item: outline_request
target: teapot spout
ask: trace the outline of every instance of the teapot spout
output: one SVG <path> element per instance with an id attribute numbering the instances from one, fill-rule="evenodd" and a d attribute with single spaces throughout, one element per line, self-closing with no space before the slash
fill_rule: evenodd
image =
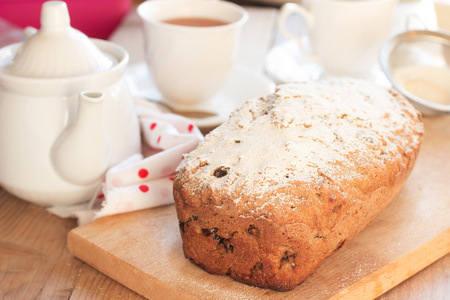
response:
<path id="1" fill-rule="evenodd" d="M 102 114 L 102 106 L 105 96 L 102 92 L 82 92 L 79 97 L 79 102 L 77 115 L 73 124 L 64 130 L 58 138 L 53 146 L 50 154 L 53 167 L 58 175 L 65 180 L 71 183 L 83 186 L 93 184 L 100 181 L 105 172 L 108 167 L 110 159 L 110 147 L 108 139 L 104 131 L 101 118 Z"/>

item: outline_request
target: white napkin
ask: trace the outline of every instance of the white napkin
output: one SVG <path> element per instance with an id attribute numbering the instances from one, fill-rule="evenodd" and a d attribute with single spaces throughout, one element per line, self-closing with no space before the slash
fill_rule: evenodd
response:
<path id="1" fill-rule="evenodd" d="M 69 206 L 56 206 L 48 208 L 50 212 L 64 218 L 73 217 L 78 218 L 78 224 L 82 225 L 104 216 L 128 212 L 165 205 L 173 203 L 172 189 L 175 170 L 182 159 L 183 155 L 193 150 L 204 137 L 196 125 L 186 118 L 178 115 L 160 112 L 156 106 L 145 100 L 136 99 L 136 109 L 140 124 L 143 147 L 143 153 L 134 155 L 107 170 L 104 179 L 92 199 L 88 202 L 79 205 Z"/>

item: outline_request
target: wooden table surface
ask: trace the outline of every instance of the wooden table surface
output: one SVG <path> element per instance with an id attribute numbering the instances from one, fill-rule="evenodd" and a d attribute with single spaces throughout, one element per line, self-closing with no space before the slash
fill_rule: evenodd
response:
<path id="1" fill-rule="evenodd" d="M 18 199 L 3 190 L 0 194 L 0 299 L 143 299 L 142 297 L 74 257 L 68 252 L 66 244 L 66 236 L 71 229 L 76 227 L 76 221 L 71 219 L 62 219 L 48 213 L 45 209 Z M 383 295 L 379 299 L 401 300 L 408 299 L 450 299 L 450 255 L 447 255 Z"/>
<path id="2" fill-rule="evenodd" d="M 99 272 L 70 254 L 66 244 L 67 233 L 78 225 L 75 219 L 62 219 L 47 212 L 45 208 L 28 203 L 13 196 L 4 190 L 0 190 L 0 299 L 143 299 L 139 295 Z M 257 71 L 263 71 L 264 55 L 273 44 L 280 43 L 283 39 L 276 30 L 277 9 L 269 7 L 252 7 L 247 7 L 250 14 L 250 20 L 244 31 L 242 48 L 239 54 L 238 63 L 245 65 Z M 450 299 L 450 255 L 447 255 L 383 295 L 378 299 Z M 131 55 L 131 63 L 136 63 L 142 60 L 143 51 L 140 36 L 139 23 L 133 11 L 118 32 L 111 39 L 126 47 Z"/>

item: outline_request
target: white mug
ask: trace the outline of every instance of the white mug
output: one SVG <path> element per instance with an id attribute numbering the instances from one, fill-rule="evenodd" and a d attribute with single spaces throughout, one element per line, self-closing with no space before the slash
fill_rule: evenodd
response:
<path id="1" fill-rule="evenodd" d="M 169 1 L 157 0 L 143 2 L 138 8 L 138 13 L 144 23 L 146 59 L 152 76 L 165 101 L 179 108 L 188 109 L 194 105 L 198 105 L 212 97 L 224 87 L 227 81 L 237 53 L 240 37 L 240 32 L 242 27 L 248 19 L 248 13 L 241 7 L 233 3 L 224 1 L 188 0 L 175 0 Z M 195 18 L 210 19 L 223 22 L 225 25 L 211 26 L 192 26 L 168 24 L 167 21 L 182 18 Z"/>
<path id="2" fill-rule="evenodd" d="M 324 75 L 363 77 L 370 77 L 371 69 L 376 63 L 381 45 L 391 32 L 397 0 L 308 0 L 309 9 L 293 3 L 288 3 L 282 6 L 279 22 L 280 31 L 287 37 L 298 41 L 300 49 L 304 55 L 311 59 L 324 69 Z M 293 33 L 286 28 L 286 19 L 293 14 L 299 14 L 303 19 L 307 27 L 309 43 L 312 49 L 308 49 L 302 36 Z"/>
<path id="3" fill-rule="evenodd" d="M 450 1 L 446 0 L 434 0 L 434 8 L 437 20 L 437 24 L 440 29 L 444 29 L 450 33 Z"/>

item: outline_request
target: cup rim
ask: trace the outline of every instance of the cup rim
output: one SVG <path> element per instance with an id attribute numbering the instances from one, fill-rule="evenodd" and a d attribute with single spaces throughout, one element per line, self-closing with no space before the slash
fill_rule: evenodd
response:
<path id="1" fill-rule="evenodd" d="M 143 22 L 164 28 L 185 31 L 217 31 L 240 26 L 247 22 L 249 16 L 247 11 L 240 5 L 230 2 L 219 0 L 169 0 L 171 1 L 163 0 L 153 0 L 151 1 L 146 1 L 140 4 L 137 9 L 137 13 Z M 223 25 L 213 26 L 187 26 L 171 24 L 163 22 L 164 18 L 152 18 L 147 15 L 146 12 L 150 7 L 160 5 L 174 5 L 175 2 L 175 6 L 185 5 L 191 9 L 192 9 L 192 5 L 199 4 L 213 5 L 233 9 L 240 14 L 240 17 L 236 20 Z M 196 17 L 205 17 L 200 15 Z M 178 16 L 174 15 L 175 19 Z"/>

